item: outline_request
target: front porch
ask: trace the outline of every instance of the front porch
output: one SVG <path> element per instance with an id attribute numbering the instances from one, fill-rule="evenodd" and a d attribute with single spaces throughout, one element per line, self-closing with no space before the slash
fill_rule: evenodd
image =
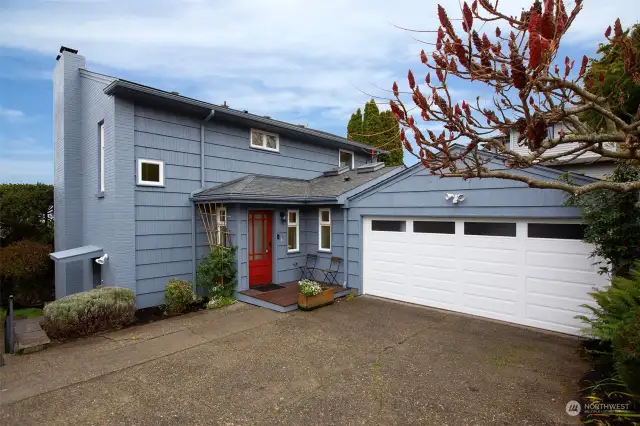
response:
<path id="1" fill-rule="evenodd" d="M 239 291 L 236 295 L 238 300 L 247 303 L 263 307 L 280 312 L 288 312 L 298 309 L 298 281 L 291 281 L 285 283 L 277 284 L 283 288 L 265 291 L 258 290 L 254 287 L 247 290 Z M 350 289 L 335 285 L 324 283 L 319 283 L 324 287 L 332 287 L 334 290 L 334 299 L 345 296 L 350 293 Z"/>

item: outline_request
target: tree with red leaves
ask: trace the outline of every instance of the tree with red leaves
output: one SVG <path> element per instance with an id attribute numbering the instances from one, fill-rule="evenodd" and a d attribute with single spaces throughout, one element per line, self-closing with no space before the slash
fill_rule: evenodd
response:
<path id="1" fill-rule="evenodd" d="M 429 93 L 423 94 L 411 70 L 408 74 L 409 92 L 401 93 L 396 82 L 393 86 L 393 98 L 390 102 L 391 110 L 402 128 L 401 137 L 404 147 L 434 174 L 444 177 L 481 178 L 497 178 L 521 181 L 534 188 L 554 188 L 578 195 L 599 189 L 627 192 L 640 189 L 640 182 L 624 182 L 600 181 L 581 186 L 566 182 L 536 179 L 517 172 L 537 164 L 565 164 L 589 152 L 640 167 L 640 108 L 626 120 L 616 115 L 615 106 L 624 99 L 624 92 L 612 97 L 600 96 L 594 88 L 601 82 L 588 77 L 589 59 L 583 56 L 578 69 L 568 56 L 559 66 L 556 56 L 562 39 L 582 8 L 582 0 L 575 0 L 575 6 L 569 13 L 562 0 L 535 1 L 528 11 L 523 11 L 519 17 L 508 16 L 487 0 L 474 0 L 470 7 L 466 1 L 461 8 L 461 30 L 456 31 L 444 8 L 438 5 L 439 26 L 434 51 L 429 54 L 420 51 L 420 59 L 427 69 L 425 81 Z M 604 32 L 607 40 L 619 49 L 624 58 L 624 73 L 640 85 L 640 59 L 635 48 L 618 20 Z M 481 105 L 481 100 L 454 102 L 449 85 L 451 77 L 470 82 L 478 82 L 491 88 L 494 93 L 489 107 Z M 586 112 L 599 115 L 606 126 L 597 130 L 578 119 Z M 438 123 L 446 129 L 439 135 L 430 130 L 423 130 L 414 116 L 416 111 L 424 121 Z M 503 134 L 519 134 L 516 145 L 527 148 L 515 150 L 505 145 Z M 492 158 L 484 153 L 488 150 L 498 153 L 505 167 L 490 166 Z M 548 136 L 547 129 L 558 123 L 571 130 Z M 474 26 L 480 29 L 498 24 L 494 34 L 479 33 Z M 416 151 L 405 133 L 413 133 L 417 147 Z M 410 94 L 415 107 L 409 105 L 404 94 Z"/>

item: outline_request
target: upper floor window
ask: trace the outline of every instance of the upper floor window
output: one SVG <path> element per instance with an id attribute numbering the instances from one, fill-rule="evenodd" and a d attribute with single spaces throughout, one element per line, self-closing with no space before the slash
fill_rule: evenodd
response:
<path id="1" fill-rule="evenodd" d="M 160 186 L 164 186 L 164 162 L 158 160 L 138 159 L 137 178 L 137 185 Z"/>
<path id="2" fill-rule="evenodd" d="M 354 159 L 354 153 L 351 151 L 344 150 L 340 149 L 339 152 L 339 166 L 340 168 L 344 167 L 348 167 L 352 170 L 355 166 Z"/>
<path id="3" fill-rule="evenodd" d="M 256 148 L 272 151 L 279 152 L 279 136 L 276 134 L 266 132 L 261 130 L 251 129 L 250 146 Z"/>
<path id="4" fill-rule="evenodd" d="M 99 147 L 99 192 L 102 193 L 105 191 L 105 160 L 104 156 L 105 150 L 105 140 L 104 125 L 104 121 L 101 121 L 98 125 Z"/>
<path id="5" fill-rule="evenodd" d="M 319 251 L 331 251 L 331 209 L 319 209 Z"/>

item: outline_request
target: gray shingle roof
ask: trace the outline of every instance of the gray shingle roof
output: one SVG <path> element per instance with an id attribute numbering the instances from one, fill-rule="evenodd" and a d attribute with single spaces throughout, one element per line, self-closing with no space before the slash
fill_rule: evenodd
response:
<path id="1" fill-rule="evenodd" d="M 384 168 L 369 173 L 357 173 L 356 169 L 334 176 L 320 176 L 310 180 L 294 179 L 271 176 L 257 175 L 250 175 L 203 190 L 192 197 L 196 200 L 200 199 L 231 198 L 280 198 L 301 201 L 319 199 L 334 199 L 340 195 L 357 188 L 379 177 L 403 167 L 404 166 Z"/>

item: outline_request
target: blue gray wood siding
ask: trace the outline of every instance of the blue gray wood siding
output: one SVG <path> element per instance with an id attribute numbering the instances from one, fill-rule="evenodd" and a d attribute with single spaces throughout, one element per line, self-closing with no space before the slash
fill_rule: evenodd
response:
<path id="1" fill-rule="evenodd" d="M 449 218 L 453 217 L 522 218 L 580 218 L 579 209 L 563 206 L 566 196 L 562 191 L 546 189 L 533 189 L 520 182 L 497 179 L 476 179 L 466 180 L 431 176 L 425 168 L 418 166 L 398 175 L 372 190 L 365 192 L 351 199 L 348 217 L 348 286 L 361 291 L 363 216 L 395 216 L 434 217 Z M 464 194 L 466 200 L 455 205 L 444 199 L 447 192 Z M 529 170 L 531 174 L 539 173 L 537 177 L 550 178 L 548 173 Z"/>
<path id="2" fill-rule="evenodd" d="M 200 188 L 200 121 L 168 111 L 135 105 L 135 162 L 139 157 L 165 161 L 165 187 L 135 186 L 135 209 L 136 275 L 139 305 L 149 306 L 162 303 L 164 287 L 170 278 L 193 279 L 193 266 L 190 259 L 191 243 L 191 215 L 189 193 Z M 250 129 L 217 122 L 215 118 L 205 125 L 205 186 L 209 187 L 250 174 L 259 174 L 308 179 L 338 165 L 338 149 L 305 143 L 281 136 L 279 153 L 249 148 Z M 240 260 L 239 288 L 248 288 L 247 243 L 247 206 L 228 206 L 228 222 L 234 244 L 238 244 L 238 255 Z M 276 231 L 283 234 L 285 239 L 277 240 L 274 280 L 284 282 L 299 278 L 295 264 L 303 257 L 304 252 L 297 256 L 286 255 L 286 224 L 281 224 L 275 209 Z M 208 254 L 206 237 L 202 228 L 201 219 L 196 217 L 196 257 L 199 261 Z M 369 152 L 356 152 L 356 164 L 363 164 L 367 161 Z M 340 222 L 340 236 L 336 235 L 334 241 L 341 240 L 342 220 L 337 212 L 332 220 Z M 317 232 L 317 209 L 315 209 L 315 230 L 309 230 L 309 239 Z M 254 206 L 261 209 L 269 206 Z"/>

